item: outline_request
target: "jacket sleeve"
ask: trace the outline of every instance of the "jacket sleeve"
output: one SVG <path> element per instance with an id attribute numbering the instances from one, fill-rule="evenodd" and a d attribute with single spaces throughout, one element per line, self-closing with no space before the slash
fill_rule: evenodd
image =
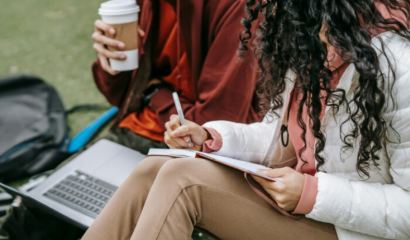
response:
<path id="1" fill-rule="evenodd" d="M 393 128 L 387 127 L 387 135 L 390 141 L 386 142 L 385 149 L 390 161 L 390 174 L 393 180 L 393 184 L 384 184 L 353 181 L 330 174 L 322 173 L 315 174 L 318 179 L 318 193 L 313 211 L 306 216 L 316 220 L 331 223 L 340 228 L 387 239 L 410 239 L 410 127 L 409 123 L 410 117 L 410 94 L 408 90 L 410 86 L 410 65 L 408 58 L 410 51 L 410 43 L 402 40 L 397 41 L 399 37 L 395 36 L 390 40 L 396 43 L 386 51 L 395 56 L 396 64 L 395 70 L 396 80 L 393 91 L 397 102 L 397 109 L 386 110 L 384 118 L 388 124 L 391 120 Z M 380 66 L 389 66 L 384 59 L 380 59 Z M 387 107 L 392 108 L 393 104 L 389 103 Z M 400 138 L 395 134 L 399 133 Z"/>
<path id="2" fill-rule="evenodd" d="M 262 122 L 247 124 L 236 123 L 225 121 L 213 121 L 202 125 L 207 128 L 211 128 L 217 131 L 221 135 L 222 141 L 222 146 L 217 152 L 213 152 L 213 154 L 250 162 L 258 163 L 262 163 L 266 157 L 267 159 L 268 151 L 275 135 L 275 124 Z"/>
<path id="3" fill-rule="evenodd" d="M 130 83 L 133 71 L 125 71 L 113 76 L 103 70 L 98 59 L 92 64 L 92 71 L 95 83 L 96 83 L 97 87 L 103 95 L 104 95 L 108 102 L 114 106 L 120 107 L 127 91 Z"/>
<path id="4" fill-rule="evenodd" d="M 239 46 L 238 36 L 242 28 L 240 21 L 244 14 L 242 6 L 239 2 L 235 2 L 226 12 L 221 13 L 220 21 L 211 33 L 212 37 L 196 87 L 197 97 L 197 102 L 192 102 L 182 98 L 180 100 L 186 118 L 199 124 L 214 120 L 225 120 L 237 122 L 245 122 L 250 112 L 255 85 L 255 71 L 251 68 L 255 64 L 254 60 L 239 60 L 237 53 Z M 164 125 L 169 119 L 170 115 L 176 113 L 170 89 L 161 89 L 151 98 L 151 108 L 157 113 L 159 124 Z"/>
<path id="5" fill-rule="evenodd" d="M 103 70 L 98 59 L 92 64 L 92 72 L 96 85 L 100 92 L 104 95 L 108 102 L 114 106 L 120 107 L 121 106 L 129 88 L 129 85 L 131 81 L 132 77 L 136 72 L 136 70 L 132 71 L 125 71 L 121 72 L 116 75 L 111 75 Z M 145 8 L 145 1 L 141 0 L 137 0 L 137 4 L 140 6 L 141 10 L 141 14 Z M 140 26 L 143 30 L 146 25 L 146 23 L 140 22 Z M 141 47 L 140 54 L 143 50 Z M 140 38 L 139 41 L 143 41 Z"/>
<path id="6" fill-rule="evenodd" d="M 295 165 L 296 155 L 291 141 L 287 147 L 283 147 L 280 141 L 277 140 L 280 129 L 277 120 L 267 121 L 270 118 L 265 118 L 263 122 L 248 124 L 235 123 L 226 121 L 215 121 L 209 122 L 203 125 L 205 127 L 214 129 L 219 133 L 222 139 L 222 145 L 220 149 L 212 154 L 214 154 L 263 165 L 273 167 L 282 167 L 287 166 L 291 167 Z"/>
<path id="7" fill-rule="evenodd" d="M 315 175 L 318 179 L 318 192 L 315 205 L 313 209 L 306 217 L 319 221 L 333 224 L 338 227 L 348 230 L 388 239 L 410 239 L 410 194 L 408 189 L 404 189 L 398 184 L 385 184 L 350 181 L 348 179 L 321 172 Z M 410 182 L 410 177 L 409 170 L 407 170 L 407 182 Z"/>

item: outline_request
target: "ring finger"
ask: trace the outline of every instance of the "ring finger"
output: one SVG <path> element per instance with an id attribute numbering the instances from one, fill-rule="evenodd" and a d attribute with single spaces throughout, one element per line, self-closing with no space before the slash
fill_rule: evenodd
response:
<path id="1" fill-rule="evenodd" d="M 96 33 L 96 32 L 92 35 L 92 39 L 96 42 L 100 43 L 100 44 L 109 46 L 119 48 L 124 48 L 125 46 L 123 42 L 116 40 L 113 39 L 105 36 L 99 33 Z"/>
<path id="2" fill-rule="evenodd" d="M 104 56 L 108 58 L 120 60 L 125 60 L 126 58 L 126 56 L 122 54 L 118 54 L 110 51 L 103 47 L 103 45 L 95 43 L 93 46 L 93 47 L 99 54 Z"/>

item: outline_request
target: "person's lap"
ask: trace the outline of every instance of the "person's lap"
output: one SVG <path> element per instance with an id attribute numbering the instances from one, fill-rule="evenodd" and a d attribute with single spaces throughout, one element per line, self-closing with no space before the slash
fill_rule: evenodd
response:
<path id="1" fill-rule="evenodd" d="M 241 172 L 206 160 L 198 159 L 178 159 L 148 158 L 141 163 L 114 196 L 95 223 L 85 235 L 85 239 L 140 239 L 180 239 L 189 238 L 189 234 L 195 226 L 206 230 L 221 239 L 337 239 L 333 226 L 304 218 L 294 219 L 285 217 L 278 213 L 266 202 L 251 190 Z"/>
<path id="2" fill-rule="evenodd" d="M 136 178 L 146 180 L 147 176 L 152 176 L 152 182 L 157 181 L 158 188 L 163 188 L 161 182 L 171 182 L 175 176 L 179 178 L 174 181 L 184 179 L 199 187 L 202 194 L 200 198 L 201 206 L 201 217 L 196 220 L 195 224 L 197 228 L 203 229 L 223 239 L 242 238 L 252 232 L 244 226 L 252 226 L 259 233 L 271 237 L 273 230 L 294 232 L 294 229 L 304 229 L 304 226 L 318 228 L 317 232 L 334 232 L 334 228 L 330 225 L 325 227 L 319 223 L 303 218 L 299 220 L 289 219 L 278 214 L 263 200 L 251 191 L 241 173 L 223 166 L 203 160 L 195 160 L 177 159 L 170 161 L 166 159 L 163 164 L 157 165 L 158 170 L 146 169 L 146 174 L 140 174 Z M 18 236 L 28 240 L 41 239 L 55 239 L 58 235 L 59 239 L 73 240 L 82 235 L 81 231 L 53 217 L 35 210 L 26 208 L 23 203 L 23 206 L 11 208 L 9 215 L 0 219 L 0 239 L 9 240 L 13 236 Z M 108 134 L 104 138 L 135 149 L 141 145 L 140 151 L 147 151 L 151 147 L 166 147 L 164 143 L 150 145 L 146 143 L 141 144 L 141 137 L 135 137 L 127 130 L 116 128 Z M 150 195 L 147 200 L 146 209 L 154 207 L 155 199 L 162 199 L 162 195 L 157 192 Z M 229 201 L 221 202 L 220 199 L 238 199 L 233 203 Z M 130 227 L 135 226 L 138 220 L 134 218 L 134 222 L 130 222 Z M 132 177 L 126 181 L 131 183 L 135 186 L 132 179 L 136 176 Z M 115 223 L 115 217 L 111 214 L 111 223 Z M 156 172 L 162 172 L 157 180 Z M 269 221 L 269 225 L 249 223 L 265 223 Z M 194 191 L 195 187 L 191 187 L 187 192 Z M 68 159 L 65 163 L 71 161 L 76 155 Z M 302 230 L 300 235 L 307 239 L 305 235 Z M 165 193 L 169 193 L 170 189 L 164 189 Z M 187 234 L 192 230 L 186 228 Z M 181 184 L 174 189 L 182 188 Z M 201 198 L 209 200 L 204 202 Z M 156 174 L 148 174 L 152 171 Z M 118 206 L 112 206 L 114 210 Z M 233 211 L 237 215 L 231 215 Z M 142 223 L 137 225 L 143 227 Z M 141 239 L 136 236 L 134 239 Z M 148 164 L 152 169 L 152 164 Z"/>

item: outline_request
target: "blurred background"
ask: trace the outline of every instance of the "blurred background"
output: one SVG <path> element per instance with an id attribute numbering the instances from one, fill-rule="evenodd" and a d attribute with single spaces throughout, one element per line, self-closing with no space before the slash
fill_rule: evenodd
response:
<path id="1" fill-rule="evenodd" d="M 33 74 L 39 76 L 57 89 L 67 109 L 79 104 L 102 104 L 109 105 L 98 91 L 93 81 L 91 71 L 91 64 L 97 58 L 92 46 L 91 35 L 94 29 L 93 25 L 95 20 L 99 17 L 97 13 L 100 4 L 103 0 L 22 0 L 17 1 L 7 0 L 1 2 L 0 13 L 0 77 L 15 74 Z M 80 129 L 99 116 L 103 111 L 94 110 L 80 112 L 70 115 L 68 119 L 72 135 L 76 134 Z"/>

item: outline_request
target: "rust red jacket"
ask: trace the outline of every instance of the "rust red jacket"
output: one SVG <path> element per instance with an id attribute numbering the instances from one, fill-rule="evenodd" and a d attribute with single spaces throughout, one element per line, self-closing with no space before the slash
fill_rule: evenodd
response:
<path id="1" fill-rule="evenodd" d="M 181 97 L 181 102 L 186 118 L 199 124 L 214 120 L 225 120 L 248 123 L 260 120 L 253 105 L 256 74 L 254 70 L 255 62 L 250 51 L 244 60 L 240 60 L 236 53 L 239 45 L 239 34 L 243 30 L 240 21 L 244 14 L 244 0 L 180 0 L 180 20 L 181 36 L 186 49 L 191 72 L 192 83 L 196 98 L 195 103 Z M 136 0 L 141 7 L 140 26 L 146 33 L 145 37 L 140 40 L 140 66 L 138 70 L 125 72 L 112 76 L 105 72 L 101 67 L 98 60 L 93 64 L 92 69 L 97 86 L 111 104 L 120 107 L 120 113 L 117 120 L 121 119 L 128 113 L 138 111 L 141 107 L 140 99 L 151 74 L 150 36 L 152 35 L 150 30 L 155 23 L 155 8 L 157 0 Z M 176 113 L 171 94 L 172 90 L 163 88 L 155 94 L 151 100 L 152 109 L 157 113 L 159 124 L 164 125 L 169 119 L 170 115 Z M 165 0 L 177 9 L 177 0 Z"/>

